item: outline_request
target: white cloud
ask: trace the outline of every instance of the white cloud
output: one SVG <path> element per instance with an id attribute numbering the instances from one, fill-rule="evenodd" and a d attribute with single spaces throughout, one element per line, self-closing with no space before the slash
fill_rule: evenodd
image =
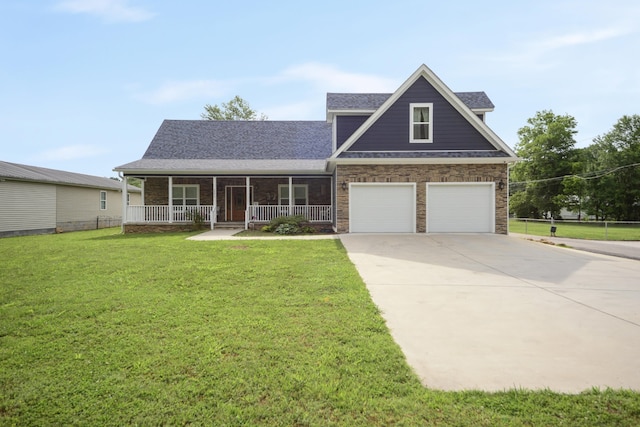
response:
<path id="1" fill-rule="evenodd" d="M 148 20 L 152 18 L 154 14 L 142 8 L 132 6 L 128 4 L 128 0 L 64 0 L 57 4 L 56 9 L 67 12 L 76 13 L 84 13 L 99 16 L 108 21 L 113 22 L 139 22 Z"/>
<path id="2" fill-rule="evenodd" d="M 482 56 L 484 61 L 494 61 L 498 64 L 520 69 L 527 69 L 533 71 L 538 71 L 547 69 L 553 66 L 546 57 L 557 51 L 601 42 L 624 36 L 632 33 L 635 31 L 628 28 L 622 27 L 617 28 L 604 28 L 591 30 L 550 36 L 514 46 L 512 51 L 504 54 Z"/>
<path id="3" fill-rule="evenodd" d="M 108 152 L 106 149 L 92 145 L 80 144 L 60 147 L 44 151 L 35 156 L 35 160 L 40 161 L 64 161 L 95 157 L 102 155 Z"/>
<path id="4" fill-rule="evenodd" d="M 344 91 L 353 92 L 392 92 L 400 85 L 396 80 L 369 74 L 345 72 L 331 65 L 316 63 L 306 63 L 287 68 L 273 80 L 278 83 L 292 81 L 306 81 L 321 89 L 324 92 L 340 92 Z"/>
<path id="5" fill-rule="evenodd" d="M 136 95 L 137 98 L 149 104 L 160 105 L 197 98 L 213 98 L 221 96 L 227 92 L 229 85 L 222 82 L 211 80 L 194 80 L 190 81 L 181 81 L 167 82 L 160 87 L 152 91 Z"/>

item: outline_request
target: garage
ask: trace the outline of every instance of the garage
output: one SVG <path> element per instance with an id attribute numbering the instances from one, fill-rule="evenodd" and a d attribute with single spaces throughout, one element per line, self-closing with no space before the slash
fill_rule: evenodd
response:
<path id="1" fill-rule="evenodd" d="M 411 233 L 415 232 L 416 212 L 416 183 L 349 183 L 349 230 L 353 233 L 382 232 Z"/>
<path id="2" fill-rule="evenodd" d="M 432 233 L 493 233 L 495 229 L 495 206 L 494 183 L 469 183 L 462 182 L 460 183 L 428 183 L 426 188 L 427 194 L 427 232 Z"/>

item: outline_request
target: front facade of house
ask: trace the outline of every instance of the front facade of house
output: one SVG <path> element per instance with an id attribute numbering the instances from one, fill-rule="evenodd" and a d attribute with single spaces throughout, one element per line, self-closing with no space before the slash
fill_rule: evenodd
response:
<path id="1" fill-rule="evenodd" d="M 7 162 L 0 162 L 0 237 L 41 234 L 102 228 L 121 225 L 121 220 L 123 198 L 121 184 L 111 179 Z M 136 205 L 141 203 L 141 193 L 139 189 L 129 188 L 127 194 L 130 203 Z"/>
<path id="2" fill-rule="evenodd" d="M 485 115 L 494 106 L 483 92 L 454 93 L 424 64 L 396 92 L 389 94 L 327 94 L 327 121 L 292 122 L 260 121 L 217 122 L 213 121 L 164 121 L 142 159 L 114 169 L 127 177 L 143 179 L 143 203 L 138 206 L 129 205 L 123 215 L 125 232 L 186 229 L 197 219 L 213 226 L 234 223 L 247 227 L 265 223 L 276 216 L 302 214 L 317 227 L 342 233 L 373 232 L 439 233 L 444 232 L 477 232 L 506 234 L 508 230 L 508 165 L 516 160 L 515 154 L 484 122 Z"/>

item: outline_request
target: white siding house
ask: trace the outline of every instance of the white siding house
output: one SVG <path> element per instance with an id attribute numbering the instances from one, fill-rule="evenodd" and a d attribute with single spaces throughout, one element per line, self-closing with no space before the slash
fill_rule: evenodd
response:
<path id="1" fill-rule="evenodd" d="M 5 162 L 0 161 L 0 237 L 93 229 L 120 225 L 122 212 L 122 183 L 111 179 L 50 169 Z M 141 189 L 129 185 L 128 196 L 132 204 L 141 203 Z"/>

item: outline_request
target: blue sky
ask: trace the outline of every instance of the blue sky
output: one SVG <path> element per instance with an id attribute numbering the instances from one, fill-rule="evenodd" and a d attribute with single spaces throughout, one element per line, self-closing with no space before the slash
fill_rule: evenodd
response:
<path id="1" fill-rule="evenodd" d="M 114 176 L 113 167 L 141 158 L 163 119 L 199 119 L 205 104 L 219 104 L 239 95 L 272 120 L 324 120 L 326 92 L 392 92 L 424 62 L 454 91 L 485 91 L 497 107 L 487 117 L 488 125 L 512 148 L 517 142 L 517 130 L 538 111 L 549 108 L 558 114 L 571 114 L 578 122 L 578 146 L 588 146 L 595 136 L 608 132 L 616 121 L 625 114 L 640 114 L 640 4 L 637 0 L 583 1 L 546 0 L 532 1 L 395 1 L 383 2 L 331 0 L 310 3 L 297 0 L 222 2 L 206 0 L 3 0 L 0 5 L 0 160 L 103 176 Z"/>

